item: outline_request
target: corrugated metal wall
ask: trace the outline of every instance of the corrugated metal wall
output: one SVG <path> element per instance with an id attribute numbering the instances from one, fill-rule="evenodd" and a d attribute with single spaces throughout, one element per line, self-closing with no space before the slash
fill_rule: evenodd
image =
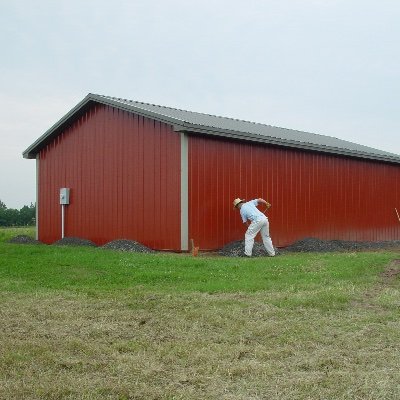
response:
<path id="1" fill-rule="evenodd" d="M 38 199 L 39 215 L 39 240 L 47 243 L 51 243 L 61 238 L 61 214 L 59 202 L 59 190 L 62 186 L 71 188 L 71 204 L 66 206 L 65 225 L 65 236 L 73 236 L 90 239 L 100 245 L 117 238 L 136 240 L 152 248 L 180 250 L 180 136 L 174 132 L 170 126 L 103 105 L 95 105 L 39 153 L 39 195 Z"/>
<path id="2" fill-rule="evenodd" d="M 275 245 L 284 246 L 304 237 L 318 237 L 323 239 L 366 240 L 374 241 L 400 239 L 400 227 L 394 208 L 400 209 L 400 166 L 396 165 L 280 148 L 254 143 L 236 141 L 189 134 L 189 235 L 201 249 L 217 249 L 234 240 L 242 239 L 245 229 L 238 212 L 232 209 L 232 200 L 236 197 L 254 198 L 263 197 L 273 204 L 270 211 L 271 235 Z M 59 188 L 71 187 L 71 204 L 66 207 L 65 235 L 86 238 L 101 244 L 117 238 L 133 239 L 155 249 L 179 250 L 181 245 L 180 186 L 180 135 L 173 131 L 171 126 L 103 105 L 95 105 L 39 153 L 39 188 L 38 199 L 39 221 L 39 240 L 50 244 L 61 238 L 61 209 L 59 203 Z"/>
<path id="3" fill-rule="evenodd" d="M 317 237 L 323 239 L 336 239 L 362 241 L 375 241 L 400 239 L 400 226 L 394 208 L 400 209 L 400 166 L 396 165 L 280 148 L 246 142 L 231 141 L 201 136 L 190 136 L 189 143 L 189 235 L 201 249 L 217 249 L 234 240 L 243 239 L 245 230 L 238 212 L 232 209 L 232 200 L 237 197 L 249 199 L 262 197 L 271 202 L 272 207 L 269 213 L 271 236 L 276 246 L 284 246 L 304 237 Z"/>

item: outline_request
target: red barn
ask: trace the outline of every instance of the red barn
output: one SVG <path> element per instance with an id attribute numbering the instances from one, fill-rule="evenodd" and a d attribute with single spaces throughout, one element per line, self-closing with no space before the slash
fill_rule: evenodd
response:
<path id="1" fill-rule="evenodd" d="M 399 240 L 400 224 L 394 208 L 400 209 L 400 156 L 335 138 L 265 125 L 99 95 L 89 94 L 22 154 L 25 158 L 37 160 L 37 181 L 38 239 L 50 244 L 65 235 L 89 239 L 100 245 L 112 240 L 121 238 L 135 240 L 155 249 L 188 250 L 190 238 L 202 249 L 217 249 L 232 241 L 243 238 L 244 228 L 238 215 L 232 208 L 233 198 L 240 197 L 248 199 L 263 197 L 273 204 L 269 214 L 271 233 L 275 245 L 284 246 L 305 237 L 362 241 Z M 69 188 L 69 204 L 60 206 L 60 188 Z"/>

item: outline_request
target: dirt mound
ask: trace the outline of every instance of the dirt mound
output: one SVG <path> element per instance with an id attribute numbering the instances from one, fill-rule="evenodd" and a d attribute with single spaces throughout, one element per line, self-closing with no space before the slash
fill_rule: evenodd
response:
<path id="1" fill-rule="evenodd" d="M 131 240 L 123 239 L 120 239 L 109 242 L 102 246 L 102 248 L 107 249 L 123 251 L 131 252 L 150 253 L 154 252 L 155 251 L 151 249 L 138 242 Z"/>
<path id="2" fill-rule="evenodd" d="M 396 259 L 398 260 L 393 260 L 387 267 L 384 272 L 382 272 L 380 276 L 383 278 L 389 279 L 393 279 L 400 275 L 400 259 Z"/>
<path id="3" fill-rule="evenodd" d="M 41 242 L 29 236 L 25 235 L 18 235 L 8 240 L 8 243 L 19 244 L 41 244 Z"/>
<path id="4" fill-rule="evenodd" d="M 95 243 L 87 239 L 85 239 L 74 237 L 65 237 L 53 243 L 53 245 L 66 246 L 89 246 L 96 247 Z"/>

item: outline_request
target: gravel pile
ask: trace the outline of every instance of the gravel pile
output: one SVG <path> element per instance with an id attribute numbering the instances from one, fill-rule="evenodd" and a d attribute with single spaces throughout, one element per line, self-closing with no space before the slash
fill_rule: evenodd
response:
<path id="1" fill-rule="evenodd" d="M 96 247 L 95 243 L 87 239 L 85 239 L 74 237 L 65 237 L 53 243 L 53 245 L 68 246 L 89 246 Z"/>
<path id="2" fill-rule="evenodd" d="M 220 255 L 232 257 L 245 257 L 244 250 L 244 241 L 236 241 L 227 244 L 218 252 Z M 252 253 L 252 257 L 269 256 L 265 249 L 261 242 L 255 242 Z"/>
<path id="3" fill-rule="evenodd" d="M 400 241 L 392 241 L 370 242 L 342 241 L 344 240 L 323 240 L 315 238 L 306 238 L 296 242 L 291 245 L 284 248 L 283 251 L 294 252 L 323 252 L 346 251 L 375 250 L 381 249 L 400 248 Z"/>
<path id="4" fill-rule="evenodd" d="M 400 249 L 400 241 L 363 242 L 335 240 L 323 240 L 315 238 L 306 238 L 296 242 L 291 245 L 279 250 L 275 249 L 277 254 L 281 254 L 287 252 L 329 252 L 354 251 L 388 249 Z M 226 244 L 219 252 L 220 255 L 234 257 L 244 257 L 244 241 L 237 241 Z M 253 249 L 253 257 L 268 256 L 262 243 L 260 242 L 255 242 Z"/>
<path id="5" fill-rule="evenodd" d="M 25 235 L 18 235 L 8 240 L 8 243 L 19 244 L 41 244 L 41 242 L 32 238 L 32 237 Z"/>
<path id="6" fill-rule="evenodd" d="M 102 248 L 107 249 L 123 251 L 130 252 L 149 253 L 153 253 L 155 251 L 151 249 L 138 242 L 132 240 L 122 239 L 118 239 L 120 240 L 116 240 L 106 243 L 108 244 L 103 245 Z"/>

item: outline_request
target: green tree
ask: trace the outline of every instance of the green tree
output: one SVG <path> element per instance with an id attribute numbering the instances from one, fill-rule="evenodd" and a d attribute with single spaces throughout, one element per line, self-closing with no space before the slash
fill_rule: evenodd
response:
<path id="1" fill-rule="evenodd" d="M 8 226 L 6 222 L 7 222 L 6 213 L 6 209 L 1 207 L 0 208 L 0 226 Z"/>
<path id="2" fill-rule="evenodd" d="M 16 209 L 8 209 L 5 203 L 0 200 L 0 226 L 13 226 L 34 225 L 35 221 L 36 211 L 36 205 L 32 203 L 28 206 L 23 206 L 20 210 Z"/>
<path id="3" fill-rule="evenodd" d="M 19 212 L 18 224 L 21 225 L 30 225 L 34 224 L 36 212 L 36 208 L 34 204 L 32 203 L 31 202 L 30 206 L 25 206 L 20 209 Z"/>

